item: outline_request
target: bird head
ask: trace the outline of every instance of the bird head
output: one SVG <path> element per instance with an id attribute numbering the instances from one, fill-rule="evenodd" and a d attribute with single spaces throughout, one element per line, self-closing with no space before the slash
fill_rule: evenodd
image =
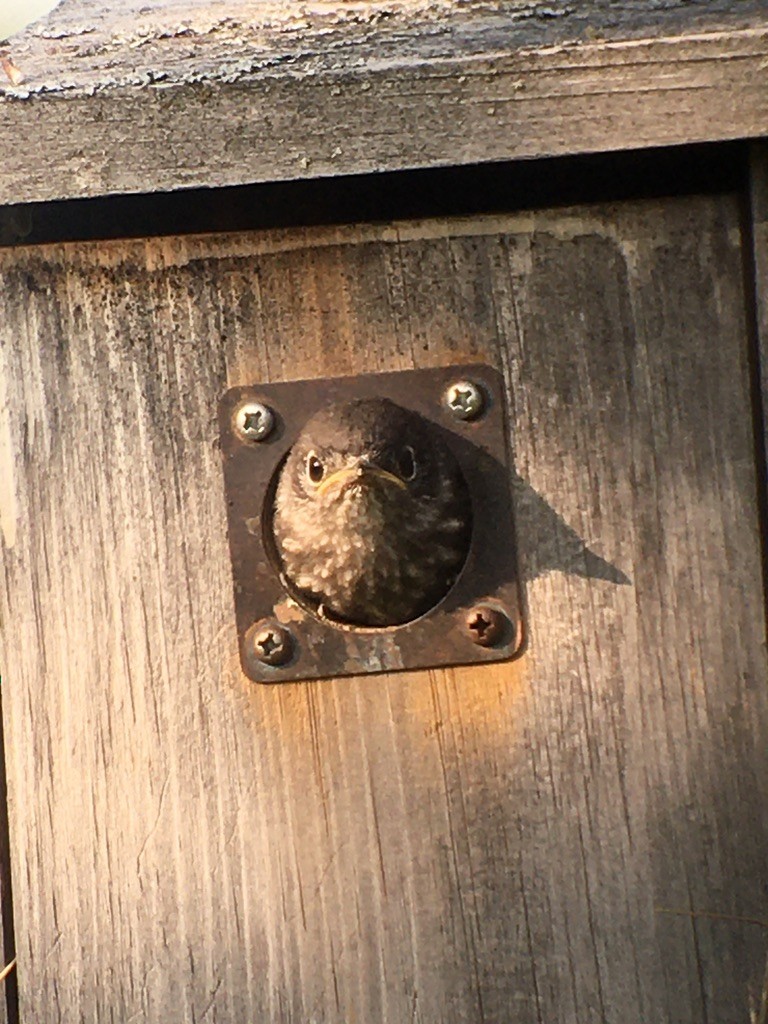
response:
<path id="1" fill-rule="evenodd" d="M 281 476 L 278 501 L 309 502 L 327 512 L 348 503 L 419 501 L 438 491 L 442 480 L 442 460 L 436 452 L 426 422 L 419 416 L 386 399 L 369 399 L 328 407 L 308 422 L 290 453 Z"/>
<path id="2" fill-rule="evenodd" d="M 446 564 L 453 577 L 464 559 L 468 542 L 469 500 L 464 480 L 455 458 L 438 433 L 423 417 L 387 399 L 363 399 L 324 408 L 307 422 L 285 460 L 276 487 L 272 529 L 286 576 L 302 592 L 313 596 L 342 617 L 381 622 L 387 618 L 386 602 L 422 606 L 435 583 L 445 591 Z M 379 601 L 381 612 L 370 610 Z M 407 613 L 396 612 L 401 622 Z"/>

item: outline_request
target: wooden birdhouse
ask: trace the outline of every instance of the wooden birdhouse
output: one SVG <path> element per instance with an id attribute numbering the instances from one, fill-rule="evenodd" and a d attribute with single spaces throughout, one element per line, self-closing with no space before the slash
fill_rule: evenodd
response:
<path id="1" fill-rule="evenodd" d="M 68 1 L 6 44 L 0 94 L 0 645 L 4 774 L 0 792 L 2 945 L 9 972 L 0 1020 L 33 1024 L 108 1021 L 159 1024 L 514 1024 L 765 1024 L 768 1007 L 768 688 L 765 596 L 765 349 L 768 321 L 768 14 L 764 3 L 385 0 L 296 2 Z M 286 569 L 291 532 L 270 525 L 282 472 L 306 473 L 301 500 L 355 486 L 353 456 L 410 530 L 416 511 L 458 489 L 436 518 L 464 544 L 425 603 L 384 618 L 352 610 L 316 580 L 348 538 L 330 512 L 317 529 L 317 573 Z M 350 426 L 332 459 L 304 432 L 313 415 L 386 399 L 412 418 L 373 455 L 353 451 Z M 428 531 L 393 561 L 402 574 L 435 549 Z"/>

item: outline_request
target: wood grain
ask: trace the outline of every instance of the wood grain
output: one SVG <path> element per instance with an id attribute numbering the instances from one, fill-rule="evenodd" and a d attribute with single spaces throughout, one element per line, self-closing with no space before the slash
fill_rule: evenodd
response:
<path id="1" fill-rule="evenodd" d="M 96 0 L 66 0 L 42 23 L 9 41 L 9 51 L 24 80 L 0 82 L 0 203 L 10 204 L 66 198 L 238 184 L 755 137 L 768 133 L 768 7 L 764 0 L 684 0 L 563 3 L 558 0 L 481 0 L 459 4 L 443 0 L 378 0 L 366 4 L 227 1 L 135 0 L 107 8 Z"/>
<path id="2" fill-rule="evenodd" d="M 757 382 L 760 392 L 760 408 L 757 422 L 762 428 L 763 447 L 760 453 L 761 470 L 760 477 L 763 525 L 763 554 L 764 574 L 768 573 L 768 538 L 766 534 L 766 517 L 768 513 L 768 462 L 765 457 L 768 450 L 768 146 L 764 141 L 752 142 L 750 156 L 750 199 L 748 212 L 752 246 L 751 259 L 746 260 L 750 270 L 752 294 L 748 295 L 748 309 L 754 318 Z M 756 1000 L 753 1018 L 754 1024 L 768 1024 L 768 956 L 767 952 L 764 980 L 760 995 Z"/>
<path id="3" fill-rule="evenodd" d="M 0 752 L 3 756 L 0 765 L 0 961 L 0 1024 L 18 1024 L 18 997 L 17 980 L 15 972 L 15 939 L 13 921 L 13 904 L 10 859 L 10 841 L 7 810 L 7 795 L 3 735 L 0 727 Z M 0 631 L 4 627 L 0 619 Z"/>
<path id="4" fill-rule="evenodd" d="M 0 255 L 0 408 L 6 437 L 2 482 L 2 665 L 22 1018 L 28 1021 L 385 1022 L 742 1023 L 759 997 L 767 944 L 768 773 L 765 633 L 738 207 L 725 196 L 389 227 L 9 249 Z M 224 387 L 261 380 L 436 365 L 480 358 L 504 369 L 517 467 L 516 506 L 530 617 L 530 653 L 514 664 L 269 687 L 247 684 L 238 668 L 215 412 Z"/>
<path id="5" fill-rule="evenodd" d="M 754 307 L 760 372 L 764 426 L 766 430 L 765 443 L 768 451 L 768 376 L 768 144 L 764 140 L 752 143 L 750 158 L 750 216 L 752 236 L 752 260 L 754 272 Z"/>

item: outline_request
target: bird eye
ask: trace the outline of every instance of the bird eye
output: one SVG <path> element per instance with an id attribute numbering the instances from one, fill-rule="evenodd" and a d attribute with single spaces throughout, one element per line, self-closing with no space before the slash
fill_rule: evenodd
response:
<path id="1" fill-rule="evenodd" d="M 322 479 L 325 472 L 325 468 L 323 464 L 314 452 L 310 452 L 306 461 L 306 472 L 309 480 L 315 483 L 319 483 Z"/>
<path id="2" fill-rule="evenodd" d="M 416 475 L 417 469 L 415 454 L 414 450 L 411 446 L 407 446 L 402 449 L 398 458 L 398 469 L 403 480 L 410 481 L 414 479 Z"/>

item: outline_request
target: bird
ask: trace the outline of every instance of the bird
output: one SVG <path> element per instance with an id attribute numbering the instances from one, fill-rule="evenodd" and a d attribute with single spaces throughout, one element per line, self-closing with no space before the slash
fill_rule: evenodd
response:
<path id="1" fill-rule="evenodd" d="M 434 607 L 451 588 L 466 561 L 471 538 L 471 499 L 459 463 L 437 427 L 417 412 L 404 408 L 388 398 L 368 398 L 331 404 L 309 417 L 279 470 L 272 515 L 273 535 L 284 582 L 322 617 L 355 626 L 376 627 L 395 626 L 414 620 Z"/>

